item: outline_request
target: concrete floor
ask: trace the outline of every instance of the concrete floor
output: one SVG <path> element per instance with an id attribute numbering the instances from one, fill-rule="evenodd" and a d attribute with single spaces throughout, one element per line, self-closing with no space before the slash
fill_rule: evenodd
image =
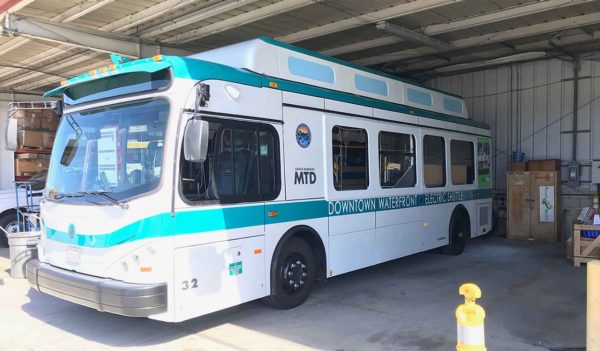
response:
<path id="1" fill-rule="evenodd" d="M 30 290 L 25 280 L 10 279 L 8 275 L 8 249 L 0 249 L 0 350 L 101 350 L 119 348 L 158 350 L 390 350 L 453 350 L 456 342 L 454 309 L 462 300 L 457 294 L 458 285 L 468 281 L 476 282 L 483 290 L 482 304 L 486 311 L 486 342 L 489 350 L 582 350 L 585 343 L 585 266 L 576 269 L 565 259 L 561 245 L 524 242 L 512 242 L 492 236 L 471 241 L 463 254 L 457 257 L 423 253 L 334 278 L 325 283 L 318 284 L 305 304 L 295 309 L 286 311 L 275 310 L 257 301 L 179 324 L 168 324 L 145 319 L 133 319 L 99 312 Z"/>

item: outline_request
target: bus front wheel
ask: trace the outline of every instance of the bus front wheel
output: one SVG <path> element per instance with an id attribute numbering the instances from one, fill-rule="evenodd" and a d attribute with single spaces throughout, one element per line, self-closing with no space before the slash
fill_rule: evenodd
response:
<path id="1" fill-rule="evenodd" d="M 315 280 L 315 262 L 314 255 L 311 248 L 307 242 L 297 237 L 294 237 L 289 239 L 281 250 L 274 265 L 272 267 L 275 279 L 271 282 L 272 286 L 272 293 L 265 301 L 275 307 L 282 309 L 290 309 L 301 305 L 307 298 L 311 290 Z"/>

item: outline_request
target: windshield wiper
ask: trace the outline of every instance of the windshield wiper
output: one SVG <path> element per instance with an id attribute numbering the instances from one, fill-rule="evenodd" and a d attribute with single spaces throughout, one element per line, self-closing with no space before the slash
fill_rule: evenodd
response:
<path id="1" fill-rule="evenodd" d="M 98 190 L 94 191 L 83 191 L 78 193 L 78 194 L 85 195 L 94 195 L 102 198 L 113 204 L 118 206 L 122 208 L 123 209 L 128 209 L 129 205 L 116 199 L 109 195 L 110 191 Z"/>
<path id="2" fill-rule="evenodd" d="M 53 199 L 55 200 L 59 200 L 63 198 L 64 198 L 83 197 L 85 194 L 78 192 L 76 193 L 57 193 Z"/>

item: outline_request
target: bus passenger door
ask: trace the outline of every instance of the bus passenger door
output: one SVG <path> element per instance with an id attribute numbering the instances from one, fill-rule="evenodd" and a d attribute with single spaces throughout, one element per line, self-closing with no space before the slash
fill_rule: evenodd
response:
<path id="1" fill-rule="evenodd" d="M 371 125 L 363 120 L 332 114 L 326 115 L 324 132 L 327 140 L 324 152 L 327 158 L 326 175 L 327 173 L 327 191 L 329 222 L 329 247 L 330 251 L 328 262 L 330 275 L 337 275 L 372 265 L 376 263 L 375 223 L 376 211 L 376 200 L 373 196 L 373 188 L 377 181 L 376 171 L 370 161 L 376 148 L 377 132 Z"/>
<path id="2" fill-rule="evenodd" d="M 417 161 L 422 151 L 419 143 L 420 133 L 418 129 L 412 127 L 400 125 L 387 125 L 378 134 L 378 161 L 371 163 L 378 168 L 378 178 L 374 180 L 378 182 L 381 188 L 381 194 L 378 198 L 378 208 L 376 220 L 376 246 L 378 263 L 388 261 L 422 251 L 426 229 L 423 225 L 422 216 L 422 208 L 420 204 L 420 196 L 423 184 L 421 175 L 423 171 L 421 166 Z"/>

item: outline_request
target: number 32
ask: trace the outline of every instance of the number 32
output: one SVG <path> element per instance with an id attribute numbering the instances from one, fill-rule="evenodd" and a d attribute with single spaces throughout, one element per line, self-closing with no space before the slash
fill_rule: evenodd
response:
<path id="1" fill-rule="evenodd" d="M 198 283 L 197 279 L 194 278 L 189 281 L 185 280 L 182 283 L 182 290 L 186 290 L 196 288 L 198 287 Z"/>

